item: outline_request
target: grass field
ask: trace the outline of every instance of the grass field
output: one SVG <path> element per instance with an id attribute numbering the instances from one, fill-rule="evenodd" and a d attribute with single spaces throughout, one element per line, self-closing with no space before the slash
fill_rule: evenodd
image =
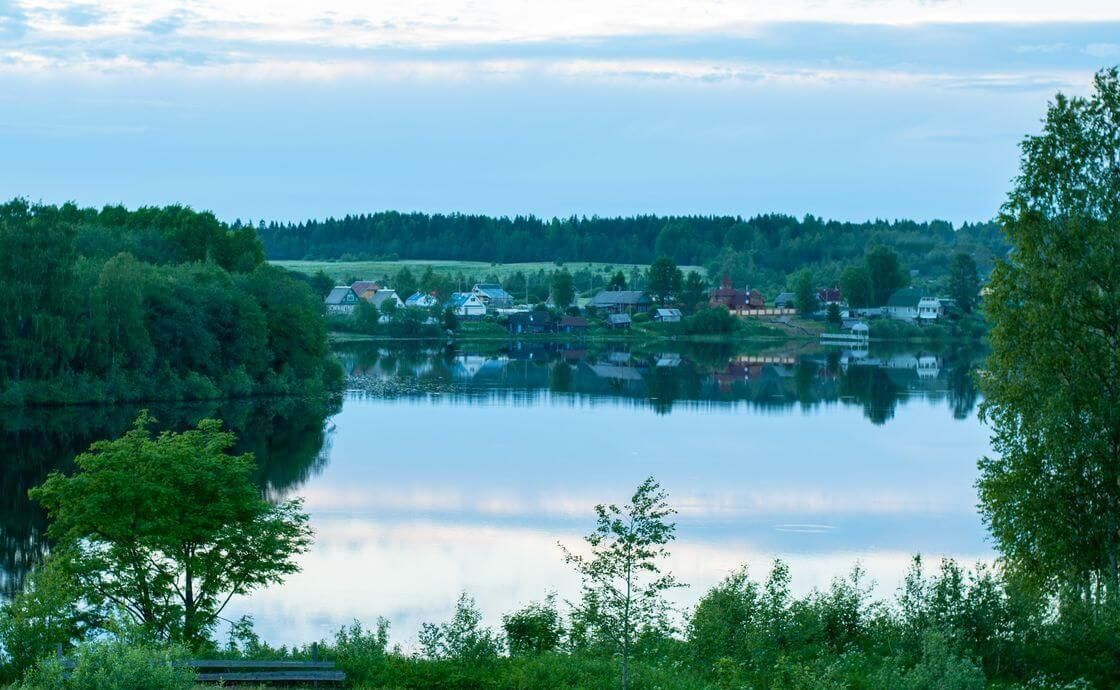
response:
<path id="1" fill-rule="evenodd" d="M 551 262 L 539 262 L 494 264 L 483 262 L 436 260 L 402 260 L 398 261 L 274 261 L 270 263 L 294 271 L 313 274 L 321 270 L 337 281 L 343 281 L 350 277 L 375 280 L 387 275 L 391 276 L 406 265 L 417 277 L 430 265 L 434 271 L 453 277 L 461 273 L 465 277 L 481 280 L 492 273 L 502 280 L 519 271 L 525 274 L 535 273 L 543 269 L 546 273 L 558 269 L 557 265 Z M 563 264 L 571 273 L 589 268 L 594 274 L 607 276 L 621 269 L 627 276 L 635 265 L 645 271 L 648 265 L 638 264 L 571 262 Z M 684 271 L 694 270 L 704 273 L 700 266 L 681 266 Z M 579 285 L 576 289 L 587 289 L 586 285 Z"/>

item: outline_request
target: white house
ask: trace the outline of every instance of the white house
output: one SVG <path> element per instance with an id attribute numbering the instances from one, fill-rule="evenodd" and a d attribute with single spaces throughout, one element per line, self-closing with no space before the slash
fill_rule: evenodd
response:
<path id="1" fill-rule="evenodd" d="M 927 297 L 922 297 L 918 304 L 918 319 L 922 321 L 934 321 L 944 316 L 944 306 L 941 299 Z"/>
<path id="2" fill-rule="evenodd" d="M 328 314 L 337 315 L 339 314 L 346 315 L 352 314 L 356 309 L 359 299 L 350 286 L 335 286 L 324 300 Z"/>
<path id="3" fill-rule="evenodd" d="M 438 305 L 438 299 L 432 294 L 420 292 L 416 292 L 405 300 L 404 305 L 409 308 L 420 308 L 427 309 Z"/>
<path id="4" fill-rule="evenodd" d="M 480 301 L 489 308 L 500 308 L 504 309 L 511 308 L 514 302 L 513 296 L 505 290 L 497 283 L 481 283 L 475 285 L 472 290 L 473 294 L 477 296 Z"/>
<path id="5" fill-rule="evenodd" d="M 447 307 L 451 308 L 456 315 L 461 318 L 480 318 L 485 315 L 487 311 L 487 307 L 477 295 L 472 292 L 467 292 L 463 293 L 457 292 L 452 294 L 451 298 L 447 303 Z"/>
<path id="6" fill-rule="evenodd" d="M 381 289 L 365 298 L 380 310 L 383 310 L 386 304 L 390 302 L 399 308 L 404 307 L 404 302 L 400 299 L 395 290 L 391 289 Z"/>
<path id="7" fill-rule="evenodd" d="M 653 317 L 655 321 L 666 323 L 676 323 L 681 321 L 682 315 L 680 310 L 675 308 L 658 308 Z"/>

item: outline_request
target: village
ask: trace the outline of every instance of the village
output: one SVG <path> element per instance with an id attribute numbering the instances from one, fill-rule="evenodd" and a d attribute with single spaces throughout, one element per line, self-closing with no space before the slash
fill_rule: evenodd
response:
<path id="1" fill-rule="evenodd" d="M 659 300 L 645 290 L 603 289 L 588 297 L 576 296 L 571 305 L 563 307 L 554 303 L 551 297 L 543 304 L 533 305 L 519 302 L 497 282 L 476 283 L 470 291 L 454 291 L 445 299 L 436 293 L 418 291 L 403 298 L 390 286 L 371 280 L 358 280 L 349 285 L 336 285 L 324 299 L 327 315 L 334 317 L 352 317 L 363 302 L 376 308 L 380 325 L 391 323 L 398 310 L 416 310 L 426 314 L 424 322 L 435 327 L 440 323 L 439 315 L 450 313 L 459 322 L 493 321 L 503 326 L 510 335 L 557 333 L 583 335 L 594 325 L 612 331 L 629 331 L 636 322 L 679 323 L 698 308 L 723 309 L 741 319 L 770 318 L 784 320 L 796 316 L 819 321 L 828 321 L 842 332 L 856 338 L 867 338 L 867 320 L 888 319 L 917 324 L 931 324 L 943 319 L 955 310 L 954 300 L 936 296 L 918 287 L 905 287 L 894 292 L 883 306 L 854 308 L 849 306 L 838 287 L 819 287 L 814 290 L 815 300 L 808 309 L 799 304 L 795 292 L 783 291 L 768 302 L 760 290 L 745 287 L 739 289 L 725 276 L 718 288 L 709 289 L 706 303 L 686 304 L 672 297 Z"/>

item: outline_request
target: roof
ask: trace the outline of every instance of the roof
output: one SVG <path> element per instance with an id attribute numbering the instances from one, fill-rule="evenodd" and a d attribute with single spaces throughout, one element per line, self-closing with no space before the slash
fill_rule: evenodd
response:
<path id="1" fill-rule="evenodd" d="M 368 298 L 370 302 L 379 307 L 386 301 L 400 301 L 394 289 L 384 289 L 376 292 Z"/>
<path id="2" fill-rule="evenodd" d="M 645 292 L 641 291 L 625 290 L 615 291 L 603 290 L 594 296 L 589 305 L 597 307 L 620 305 L 634 305 L 650 301 Z"/>
<path id="3" fill-rule="evenodd" d="M 774 303 L 777 304 L 785 302 L 792 302 L 797 301 L 793 292 L 782 292 L 775 298 Z"/>
<path id="4" fill-rule="evenodd" d="M 538 310 L 530 312 L 517 312 L 509 316 L 509 323 L 513 324 L 534 325 L 547 325 L 552 323 L 551 313 L 545 310 Z"/>
<path id="5" fill-rule="evenodd" d="M 681 313 L 680 309 L 674 308 L 660 308 L 656 310 L 657 315 L 661 317 L 680 317 Z"/>
<path id="6" fill-rule="evenodd" d="M 470 292 L 457 292 L 452 293 L 447 305 L 457 308 L 472 300 L 478 301 L 477 296 Z"/>
<path id="7" fill-rule="evenodd" d="M 343 304 L 348 294 L 352 292 L 351 286 L 335 286 L 325 299 L 325 303 L 332 305 Z"/>
<path id="8" fill-rule="evenodd" d="M 512 298 L 512 295 L 503 289 L 501 285 L 497 283 L 479 283 L 474 286 L 474 290 L 485 294 L 492 299 L 495 298 L 503 299 L 508 298 Z"/>
<path id="9" fill-rule="evenodd" d="M 589 326 L 589 322 L 586 318 L 578 316 L 564 316 L 560 322 L 560 327 L 570 327 L 585 328 Z"/>
<path id="10" fill-rule="evenodd" d="M 406 304 L 416 304 L 430 300 L 434 301 L 436 299 L 430 294 L 417 291 L 405 300 Z"/>
<path id="11" fill-rule="evenodd" d="M 916 288 L 903 288 L 893 293 L 888 300 L 887 307 L 905 307 L 916 308 L 923 297 L 922 291 Z"/>
<path id="12" fill-rule="evenodd" d="M 608 317 L 608 322 L 612 325 L 617 325 L 630 324 L 632 321 L 631 317 L 627 314 L 610 314 Z"/>
<path id="13" fill-rule="evenodd" d="M 355 281 L 350 287 L 358 296 L 362 296 L 364 292 L 371 291 L 375 292 L 381 289 L 381 287 L 376 281 Z"/>

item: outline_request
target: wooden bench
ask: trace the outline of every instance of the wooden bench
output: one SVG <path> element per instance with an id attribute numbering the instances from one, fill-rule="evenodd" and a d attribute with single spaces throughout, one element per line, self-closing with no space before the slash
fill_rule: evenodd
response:
<path id="1" fill-rule="evenodd" d="M 318 644 L 313 644 L 312 649 L 312 661 L 238 660 L 190 660 L 174 663 L 190 667 L 196 671 L 196 679 L 200 682 L 273 684 L 278 683 L 310 683 L 317 687 L 320 682 L 341 683 L 345 680 L 345 673 L 337 669 L 334 662 L 318 660 Z M 74 659 L 62 658 L 60 649 L 60 662 L 63 668 L 69 671 L 75 667 L 76 663 Z"/>

